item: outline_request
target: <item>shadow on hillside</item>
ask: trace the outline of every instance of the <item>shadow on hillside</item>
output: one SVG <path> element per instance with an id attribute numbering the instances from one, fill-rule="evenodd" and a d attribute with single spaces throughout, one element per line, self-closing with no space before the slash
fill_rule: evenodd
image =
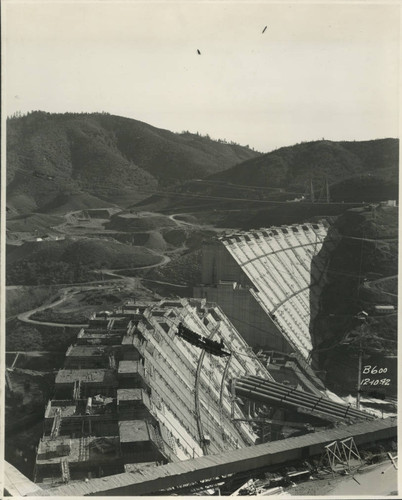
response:
<path id="1" fill-rule="evenodd" d="M 398 229 L 398 217 L 397 208 L 379 206 L 372 208 L 350 210 L 338 220 L 327 236 L 324 245 L 313 259 L 311 274 L 316 276 L 323 287 L 317 286 L 319 294 L 311 292 L 311 310 L 310 333 L 313 343 L 313 366 L 327 371 L 326 378 L 326 385 L 336 392 L 343 391 L 354 392 L 356 384 L 357 358 L 356 348 L 351 341 L 350 333 L 356 334 L 361 324 L 357 316 L 360 311 L 365 311 L 367 318 L 365 325 L 367 337 L 363 347 L 366 352 L 381 352 L 385 354 L 395 355 L 397 346 L 397 319 Z M 336 235 L 336 229 L 343 235 L 336 248 L 332 248 L 332 241 Z M 327 265 L 327 273 L 320 275 L 317 270 Z"/>
<path id="2" fill-rule="evenodd" d="M 322 306 L 321 302 L 323 289 L 327 282 L 328 273 L 328 269 L 332 252 L 339 243 L 341 238 L 335 226 L 330 226 L 327 234 L 320 248 L 318 246 L 313 248 L 313 254 L 310 271 L 310 318 L 309 329 L 313 347 L 311 354 L 311 363 L 313 368 L 318 368 L 318 353 L 323 349 L 328 349 L 327 340 L 331 338 L 330 332 L 325 332 L 325 336 L 317 327 L 317 321 L 320 317 Z"/>

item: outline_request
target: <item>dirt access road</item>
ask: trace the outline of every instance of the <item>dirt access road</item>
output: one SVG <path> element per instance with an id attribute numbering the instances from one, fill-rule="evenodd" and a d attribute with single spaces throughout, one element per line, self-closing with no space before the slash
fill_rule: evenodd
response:
<path id="1" fill-rule="evenodd" d="M 17 317 L 20 321 L 36 325 L 56 327 L 81 328 L 88 325 L 84 324 L 58 323 L 52 322 L 34 320 L 30 318 L 33 314 L 43 310 L 56 307 L 71 298 L 76 294 L 83 290 L 84 285 L 86 290 L 97 289 L 101 283 L 103 288 L 113 287 L 116 285 L 115 280 L 109 282 L 101 280 L 96 280 L 83 283 L 66 284 L 66 288 L 62 292 L 61 298 L 54 302 L 49 304 L 48 303 L 31 310 L 18 314 Z M 96 271 L 98 274 L 110 276 L 119 280 L 124 287 L 124 283 L 130 287 L 135 288 L 136 284 L 143 279 L 142 278 L 126 276 L 122 273 L 126 271 L 144 270 L 164 266 L 170 262 L 171 258 L 167 255 L 153 251 L 154 254 L 161 258 L 159 262 L 149 265 L 129 268 L 113 269 L 101 269 Z M 194 226 L 196 225 L 176 218 L 182 215 L 190 215 L 188 214 L 174 214 L 168 217 L 174 221 L 177 226 Z M 64 226 L 73 222 L 73 216 L 80 211 L 73 211 L 64 215 L 66 222 L 60 226 Z M 161 281 L 160 284 L 170 284 Z M 182 286 L 171 283 L 176 286 Z"/>
<path id="2" fill-rule="evenodd" d="M 31 310 L 23 312 L 17 315 L 18 320 L 27 323 L 38 325 L 56 327 L 81 328 L 86 327 L 88 323 L 82 324 L 59 323 L 35 320 L 29 318 L 36 313 L 48 309 L 56 307 L 80 292 L 84 290 L 94 290 L 98 289 L 99 285 L 92 285 L 83 287 L 83 283 L 68 284 L 68 287 L 61 291 L 62 295 L 59 299 L 51 303 L 47 303 Z M 166 265 L 172 259 L 165 255 L 160 255 L 161 260 L 155 264 L 139 267 L 116 269 L 101 269 L 96 272 L 112 276 L 133 287 L 139 278 L 126 276 L 117 273 L 126 271 L 147 269 Z M 115 287 L 116 284 L 114 280 L 110 283 L 96 280 L 98 281 L 88 282 L 89 283 L 102 283 L 104 289 Z"/>
<path id="3" fill-rule="evenodd" d="M 56 323 L 39 321 L 34 320 L 30 319 L 30 316 L 38 312 L 46 309 L 53 308 L 59 305 L 64 302 L 68 299 L 73 297 L 75 294 L 80 293 L 81 289 L 76 290 L 68 288 L 62 291 L 62 297 L 58 300 L 49 304 L 45 304 L 29 311 L 24 312 L 17 315 L 18 320 L 28 323 L 33 324 L 47 326 L 52 326 L 67 327 L 78 328 L 87 326 L 87 324 Z M 94 288 L 98 288 L 96 287 L 90 287 L 87 289 Z"/>

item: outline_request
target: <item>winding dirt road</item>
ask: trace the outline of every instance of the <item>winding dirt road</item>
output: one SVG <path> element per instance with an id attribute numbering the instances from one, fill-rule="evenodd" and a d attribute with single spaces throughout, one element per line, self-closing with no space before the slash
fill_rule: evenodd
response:
<path id="1" fill-rule="evenodd" d="M 54 327 L 81 328 L 87 326 L 87 324 L 76 324 L 34 320 L 30 317 L 38 312 L 48 309 L 56 307 L 82 291 L 84 286 L 86 290 L 96 289 L 101 285 L 103 289 L 116 287 L 116 280 L 120 282 L 124 282 L 129 286 L 134 287 L 138 286 L 138 281 L 142 281 L 142 277 L 128 276 L 122 274 L 126 271 L 139 271 L 164 266 L 170 262 L 171 258 L 167 255 L 152 251 L 155 255 L 161 258 L 160 261 L 150 265 L 127 268 L 115 269 L 100 269 L 96 271 L 98 274 L 110 276 L 116 279 L 108 281 L 98 280 L 89 281 L 84 283 L 73 283 L 59 284 L 67 288 L 59 290 L 62 295 L 58 300 L 51 303 L 44 304 L 34 309 L 20 313 L 16 316 L 20 321 L 31 324 Z M 71 224 L 75 222 L 74 215 L 81 211 L 72 211 L 65 214 L 65 222 L 56 228 L 60 230 L 69 223 Z M 194 226 L 194 224 L 175 218 L 183 214 L 173 214 L 168 217 L 175 222 L 178 227 L 183 226 Z M 163 284 L 167 284 L 179 287 L 186 287 L 182 285 L 153 280 L 147 281 Z M 9 289 L 18 288 L 10 285 Z"/>
<path id="2" fill-rule="evenodd" d="M 81 291 L 82 290 L 74 290 L 67 289 L 63 290 L 63 296 L 58 300 L 49 304 L 45 304 L 29 311 L 24 312 L 17 315 L 18 320 L 27 323 L 45 326 L 49 326 L 53 327 L 56 326 L 63 327 L 78 328 L 87 326 L 87 324 L 58 323 L 41 321 L 31 320 L 30 316 L 36 313 L 50 308 L 54 308 Z M 91 288 L 96 288 L 95 286 Z"/>
<path id="3" fill-rule="evenodd" d="M 81 328 L 86 327 L 88 323 L 82 324 L 75 324 L 35 320 L 31 319 L 31 316 L 36 313 L 44 310 L 56 307 L 84 290 L 98 289 L 100 283 L 104 284 L 102 289 L 115 287 L 115 280 L 108 282 L 97 280 L 89 282 L 68 284 L 68 287 L 61 291 L 62 295 L 59 299 L 51 303 L 46 303 L 34 309 L 17 314 L 18 320 L 29 324 L 54 327 Z M 135 285 L 140 278 L 136 277 L 125 276 L 124 274 L 118 274 L 119 272 L 148 269 L 163 266 L 170 262 L 171 258 L 165 255 L 158 254 L 161 258 L 160 262 L 150 265 L 137 267 L 118 269 L 104 269 L 98 270 L 95 272 L 115 277 L 119 280 L 128 283 L 132 286 Z M 96 283 L 98 285 L 92 285 Z"/>

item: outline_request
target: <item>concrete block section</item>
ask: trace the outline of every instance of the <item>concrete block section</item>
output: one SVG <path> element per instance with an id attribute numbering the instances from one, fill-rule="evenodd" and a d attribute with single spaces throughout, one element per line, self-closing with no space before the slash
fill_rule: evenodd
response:
<path id="1" fill-rule="evenodd" d="M 148 429 L 147 423 L 145 421 L 137 420 L 130 421 L 125 421 L 119 422 L 119 429 L 120 443 L 142 443 L 150 441 L 150 435 Z"/>
<path id="2" fill-rule="evenodd" d="M 158 446 L 157 439 L 154 428 L 145 421 L 140 420 L 119 421 L 119 431 L 120 445 L 124 461 L 132 463 L 145 462 L 164 462 L 165 458 Z"/>
<path id="3" fill-rule="evenodd" d="M 146 380 L 145 372 L 143 364 L 139 361 L 129 360 L 121 360 L 118 365 L 118 373 L 117 373 L 119 384 L 119 389 L 126 389 L 135 388 L 149 390 L 149 387 Z"/>
<path id="4" fill-rule="evenodd" d="M 142 420 L 146 420 L 149 422 L 157 422 L 150 412 L 151 403 L 148 394 L 143 389 L 133 388 L 117 389 L 117 404 L 119 420 L 132 420 L 135 418 Z"/>

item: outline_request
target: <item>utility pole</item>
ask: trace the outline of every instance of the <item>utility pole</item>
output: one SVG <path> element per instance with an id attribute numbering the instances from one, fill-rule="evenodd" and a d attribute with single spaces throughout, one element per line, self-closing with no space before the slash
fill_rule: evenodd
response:
<path id="1" fill-rule="evenodd" d="M 362 347 L 362 341 L 360 338 L 359 344 L 359 348 L 358 367 L 358 372 L 357 387 L 356 406 L 357 410 L 360 410 L 360 389 L 361 381 L 362 361 L 362 352 L 363 354 Z"/>
<path id="2" fill-rule="evenodd" d="M 330 203 L 330 193 L 329 188 L 328 179 L 327 176 L 325 180 L 326 192 L 326 202 L 329 203 Z"/>
<path id="3" fill-rule="evenodd" d="M 313 180 L 311 176 L 310 181 L 310 189 L 311 201 L 313 204 L 315 200 L 314 197 L 314 191 Z"/>
<path id="4" fill-rule="evenodd" d="M 358 341 L 358 366 L 357 383 L 356 404 L 356 408 L 360 411 L 360 389 L 361 383 L 362 363 L 364 347 L 363 346 L 363 341 L 366 341 L 366 323 L 368 315 L 365 311 L 361 311 L 354 317 L 361 321 L 360 330 L 358 333 L 351 332 L 347 334 L 345 339 L 340 344 L 347 345 L 356 345 Z"/>
<path id="5" fill-rule="evenodd" d="M 367 313 L 364 311 L 362 311 L 355 316 L 361 321 L 359 340 L 358 363 L 357 391 L 356 402 L 356 408 L 360 411 L 360 393 L 361 379 L 362 365 L 363 349 L 362 342 L 364 339 L 366 332 L 366 328 Z"/>

